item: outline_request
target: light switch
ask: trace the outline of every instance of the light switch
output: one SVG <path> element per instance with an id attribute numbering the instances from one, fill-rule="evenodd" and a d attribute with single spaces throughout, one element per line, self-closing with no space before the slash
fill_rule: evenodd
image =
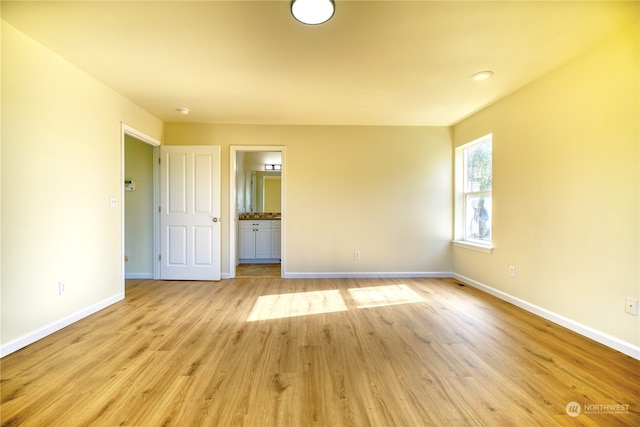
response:
<path id="1" fill-rule="evenodd" d="M 110 207 L 113 208 L 117 207 L 117 199 L 114 197 L 110 197 L 109 202 Z"/>

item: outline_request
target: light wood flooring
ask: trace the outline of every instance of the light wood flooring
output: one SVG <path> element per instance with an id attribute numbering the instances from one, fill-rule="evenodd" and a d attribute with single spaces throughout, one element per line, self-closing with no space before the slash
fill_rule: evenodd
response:
<path id="1" fill-rule="evenodd" d="M 1 364 L 1 420 L 3 426 L 403 426 L 640 426 L 640 362 L 450 279 L 317 279 L 239 278 L 217 282 L 183 282 L 136 280 L 127 281 L 126 299 L 0 360 Z M 566 413 L 569 402 L 578 402 L 581 412 Z"/>
<path id="2" fill-rule="evenodd" d="M 236 266 L 236 277 L 281 277 L 281 264 L 240 264 Z"/>

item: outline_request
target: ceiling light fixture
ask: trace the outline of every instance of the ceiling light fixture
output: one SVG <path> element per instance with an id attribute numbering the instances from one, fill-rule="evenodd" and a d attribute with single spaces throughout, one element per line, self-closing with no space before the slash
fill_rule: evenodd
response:
<path id="1" fill-rule="evenodd" d="M 493 76 L 493 73 L 494 72 L 486 70 L 488 71 L 482 71 L 474 74 L 470 77 L 474 80 L 479 81 L 485 80 Z"/>
<path id="2" fill-rule="evenodd" d="M 175 109 L 182 115 L 188 115 L 190 111 L 188 108 L 183 107 Z"/>
<path id="3" fill-rule="evenodd" d="M 295 19 L 304 24 L 313 25 L 321 24 L 331 19 L 335 11 L 335 4 L 334 0 L 292 0 L 291 5 L 291 12 Z"/>

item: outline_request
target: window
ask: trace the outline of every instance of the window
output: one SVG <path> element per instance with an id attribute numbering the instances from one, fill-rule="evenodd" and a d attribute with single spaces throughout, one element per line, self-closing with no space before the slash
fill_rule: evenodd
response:
<path id="1" fill-rule="evenodd" d="M 458 216 L 459 220 L 458 229 L 456 233 L 458 240 L 484 246 L 491 246 L 492 234 L 492 135 L 488 135 L 462 146 L 456 150 L 457 159 L 456 163 L 458 170 L 457 188 L 459 211 Z"/>

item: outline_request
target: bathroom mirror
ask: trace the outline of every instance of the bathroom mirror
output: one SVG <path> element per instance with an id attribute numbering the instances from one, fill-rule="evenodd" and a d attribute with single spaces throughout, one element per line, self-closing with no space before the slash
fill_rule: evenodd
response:
<path id="1" fill-rule="evenodd" d="M 255 213 L 270 212 L 281 212 L 281 172 L 259 171 L 245 171 L 245 212 Z"/>
<path id="2" fill-rule="evenodd" d="M 237 199 L 238 213 L 261 213 L 266 212 L 270 213 L 281 212 L 281 172 L 277 171 L 265 170 L 265 165 L 281 164 L 281 152 L 245 152 L 243 153 L 238 153 L 237 164 Z"/>

